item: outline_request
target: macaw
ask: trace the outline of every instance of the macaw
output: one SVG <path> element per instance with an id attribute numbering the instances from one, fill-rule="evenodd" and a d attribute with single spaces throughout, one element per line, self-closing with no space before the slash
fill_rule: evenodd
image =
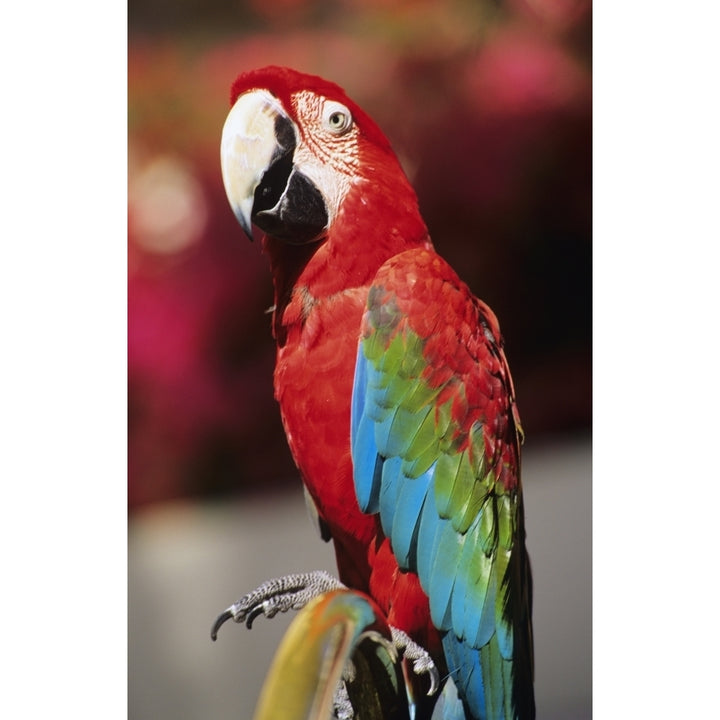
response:
<path id="1" fill-rule="evenodd" d="M 316 595 L 341 585 L 366 593 L 382 611 L 397 644 L 418 674 L 429 673 L 432 694 L 439 678 L 451 678 L 467 719 L 534 718 L 531 575 L 526 547 L 520 469 L 521 425 L 497 319 L 489 307 L 475 296 L 435 250 L 418 207 L 417 197 L 386 137 L 375 122 L 334 83 L 286 68 L 269 67 L 240 74 L 232 86 L 230 111 L 222 132 L 221 162 L 224 184 L 234 214 L 251 240 L 253 224 L 261 230 L 274 281 L 273 332 L 277 347 L 274 387 L 287 439 L 324 538 L 334 542 L 340 584 L 318 572 L 272 581 L 229 608 L 214 629 L 227 617 L 250 624 L 255 616 L 298 607 Z"/>

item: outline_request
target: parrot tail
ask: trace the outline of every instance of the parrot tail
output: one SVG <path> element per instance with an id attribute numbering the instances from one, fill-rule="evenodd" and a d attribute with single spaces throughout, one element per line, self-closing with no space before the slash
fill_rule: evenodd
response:
<path id="1" fill-rule="evenodd" d="M 529 615 L 532 604 L 532 584 L 528 558 L 523 548 L 520 552 L 513 552 L 505 581 L 514 582 L 526 596 L 524 601 L 516 602 L 516 596 L 510 593 L 501 611 L 501 618 L 489 640 L 478 649 L 467 640 L 459 637 L 451 630 L 446 632 L 442 640 L 449 675 L 463 695 L 466 715 L 479 720 L 534 720 L 536 713 L 533 686 L 533 635 Z"/>

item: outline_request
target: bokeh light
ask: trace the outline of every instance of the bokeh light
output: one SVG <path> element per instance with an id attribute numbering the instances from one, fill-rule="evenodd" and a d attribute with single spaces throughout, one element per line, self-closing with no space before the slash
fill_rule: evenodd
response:
<path id="1" fill-rule="evenodd" d="M 248 243 L 226 204 L 219 171 L 219 137 L 227 110 L 229 87 L 238 72 L 266 64 L 285 64 L 335 80 L 377 120 L 391 140 L 417 190 L 422 211 L 436 245 L 476 293 L 491 305 L 501 321 L 526 433 L 534 440 L 589 432 L 591 412 L 591 129 L 590 4 L 581 0 L 438 1 L 379 0 L 375 2 L 290 0 L 241 3 L 182 3 L 172 8 L 158 0 L 130 3 L 129 86 L 129 248 L 130 508 L 173 497 L 239 492 L 251 486 L 259 471 L 271 486 L 295 475 L 272 394 L 272 342 L 265 310 L 272 301 L 269 269 L 256 244 Z"/>

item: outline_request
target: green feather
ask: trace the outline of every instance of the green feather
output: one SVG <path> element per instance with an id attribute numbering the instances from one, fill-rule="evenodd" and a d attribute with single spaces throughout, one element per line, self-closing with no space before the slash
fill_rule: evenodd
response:
<path id="1" fill-rule="evenodd" d="M 418 435 L 431 411 L 430 407 L 424 409 L 417 413 L 412 413 L 401 406 L 397 409 L 396 414 L 389 431 L 394 440 L 393 446 L 394 450 L 391 454 L 403 457 L 407 457 L 407 452 L 408 442 L 412 442 Z M 430 427 L 430 433 L 432 433 L 432 427 Z"/>
<path id="2" fill-rule="evenodd" d="M 464 510 L 476 482 L 472 470 L 466 450 L 460 454 L 460 461 L 455 481 L 452 487 L 450 501 L 448 507 L 453 526 L 458 532 L 465 532 L 467 529 L 467 525 L 463 525 L 462 521 L 465 515 Z"/>
<path id="3" fill-rule="evenodd" d="M 405 345 L 405 352 L 398 372 L 401 377 L 410 378 L 416 378 L 420 377 L 427 364 L 423 354 L 424 342 L 414 333 L 409 331 L 404 333 Z"/>
<path id="4" fill-rule="evenodd" d="M 382 403 L 384 407 L 392 408 L 400 406 L 406 406 L 405 397 L 413 388 L 413 383 L 398 377 L 398 378 L 391 379 L 386 375 L 382 377 L 386 380 L 386 384 L 382 387 L 385 391 Z"/>
<path id="5" fill-rule="evenodd" d="M 488 496 L 487 484 L 476 478 L 466 503 L 460 512 L 455 516 L 453 516 L 453 526 L 460 532 L 466 532 L 471 523 L 476 519 Z M 492 515 L 486 508 L 482 516 Z M 487 517 L 484 522 L 488 522 Z M 491 517 L 490 522 L 494 521 Z"/>
<path id="6" fill-rule="evenodd" d="M 514 515 L 515 505 L 508 494 L 504 494 L 496 499 L 498 511 L 498 542 L 500 547 L 504 549 L 509 549 L 512 547 L 515 533 L 515 528 Z"/>
<path id="7" fill-rule="evenodd" d="M 505 691 L 504 697 L 505 705 L 505 716 L 508 718 L 513 718 L 514 716 L 512 700 L 513 696 L 513 664 L 510 659 L 506 659 L 501 663 L 503 684 Z"/>
<path id="8" fill-rule="evenodd" d="M 381 372 L 385 373 L 387 378 L 388 383 L 394 381 L 398 374 L 399 369 L 403 361 L 404 351 L 402 335 L 398 332 L 388 343 L 382 333 L 378 332 L 374 335 L 377 339 L 373 352 L 377 347 L 381 348 L 380 354 L 374 357 L 368 356 L 373 362 L 373 365 Z"/>
<path id="9" fill-rule="evenodd" d="M 435 421 L 433 409 L 430 405 L 414 413 L 411 412 L 413 417 L 424 417 L 417 430 L 411 437 L 410 443 L 404 456 L 409 459 L 416 458 L 430 447 L 434 447 L 437 454 L 437 440 L 435 430 Z"/>
<path id="10" fill-rule="evenodd" d="M 506 718 L 510 720 L 512 716 L 505 713 L 504 695 L 508 695 L 503 686 L 503 660 L 494 637 L 485 646 L 480 649 L 482 670 L 485 692 L 487 717 L 499 720 Z"/>
<path id="11" fill-rule="evenodd" d="M 432 403 L 440 392 L 441 388 L 431 388 L 424 380 L 418 379 L 411 385 L 407 394 L 402 401 L 404 406 L 409 410 L 415 412 Z"/>
<path id="12" fill-rule="evenodd" d="M 435 495 L 438 512 L 442 518 L 450 518 L 450 512 L 449 508 L 452 490 L 458 471 L 461 460 L 460 454 L 443 452 L 438 459 L 434 477 L 435 483 Z"/>
<path id="13" fill-rule="evenodd" d="M 366 358 L 375 366 L 385 353 L 388 347 L 387 336 L 380 332 L 374 331 L 362 340 L 362 344 L 363 352 Z"/>
<path id="14" fill-rule="evenodd" d="M 497 511 L 495 499 L 491 496 L 487 497 L 486 501 L 483 506 L 481 511 L 479 524 L 482 550 L 484 554 L 489 555 L 494 551 L 497 546 Z"/>
<path id="15" fill-rule="evenodd" d="M 470 430 L 469 437 L 471 464 L 475 476 L 479 478 L 485 475 L 486 458 L 485 453 L 485 441 L 483 428 L 482 424 L 476 421 L 473 424 Z"/>
<path id="16" fill-rule="evenodd" d="M 416 478 L 428 471 L 433 464 L 437 461 L 438 455 L 436 445 L 430 445 L 427 449 L 412 460 L 405 460 L 402 465 L 403 471 L 408 478 Z"/>
<path id="17" fill-rule="evenodd" d="M 454 433 L 450 430 L 452 421 L 452 403 L 447 401 L 436 408 L 436 432 L 439 439 L 439 450 L 444 453 L 454 452 L 456 441 L 454 438 Z"/>

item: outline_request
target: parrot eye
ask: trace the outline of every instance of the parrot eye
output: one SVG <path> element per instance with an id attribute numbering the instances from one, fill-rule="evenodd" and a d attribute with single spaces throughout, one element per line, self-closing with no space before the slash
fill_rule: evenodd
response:
<path id="1" fill-rule="evenodd" d="M 325 105 L 323 112 L 323 124 L 325 128 L 335 135 L 341 135 L 345 133 L 352 127 L 353 121 L 350 111 L 342 104 L 332 101 L 328 101 Z"/>

